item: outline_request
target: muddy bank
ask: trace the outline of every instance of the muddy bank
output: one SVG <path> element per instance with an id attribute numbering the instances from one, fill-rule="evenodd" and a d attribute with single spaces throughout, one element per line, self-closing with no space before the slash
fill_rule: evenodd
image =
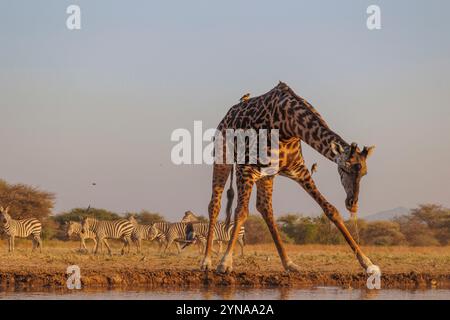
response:
<path id="1" fill-rule="evenodd" d="M 93 270 L 84 270 L 82 274 L 82 283 L 84 288 L 113 287 L 148 287 L 152 288 L 175 287 L 217 287 L 221 286 L 232 287 L 251 287 L 255 288 L 274 287 L 336 286 L 343 287 L 361 288 L 366 286 L 367 275 L 363 273 L 321 272 L 288 273 L 284 272 L 248 272 L 234 272 L 225 275 L 212 272 L 169 270 L 148 270 L 128 268 L 126 269 L 97 271 Z M 51 272 L 47 271 L 43 272 L 27 270 L 0 274 L 0 288 L 5 289 L 32 289 L 65 287 L 67 275 L 60 271 Z M 388 288 L 450 288 L 450 274 L 409 272 L 407 273 L 386 273 L 382 275 L 382 288 Z"/>
<path id="2" fill-rule="evenodd" d="M 295 288 L 315 286 L 333 286 L 359 288 L 365 287 L 367 278 L 348 246 L 316 245 L 307 246 L 291 245 L 286 246 L 291 258 L 302 269 L 301 273 L 288 273 L 284 272 L 273 244 L 246 246 L 245 256 L 236 255 L 234 259 L 234 272 L 228 275 L 201 272 L 198 268 L 202 259 L 195 248 L 190 248 L 179 255 L 173 253 L 164 255 L 157 252 L 157 247 L 149 245 L 144 247 L 143 254 L 130 253 L 124 256 L 119 255 L 120 243 L 113 247 L 113 255 L 95 255 L 78 252 L 79 242 L 49 242 L 43 253 L 31 253 L 28 243 L 23 243 L 13 255 L 0 248 L 0 288 L 28 288 L 33 289 L 66 287 L 66 273 L 67 266 L 78 265 L 81 270 L 82 282 L 85 288 L 132 287 L 152 287 L 156 288 L 171 287 L 187 287 L 200 288 L 205 286 L 223 288 L 255 287 L 288 287 Z M 371 260 L 382 268 L 382 288 L 450 288 L 450 246 L 446 247 L 364 247 Z M 213 266 L 217 266 L 222 256 L 214 255 L 212 259 Z"/>

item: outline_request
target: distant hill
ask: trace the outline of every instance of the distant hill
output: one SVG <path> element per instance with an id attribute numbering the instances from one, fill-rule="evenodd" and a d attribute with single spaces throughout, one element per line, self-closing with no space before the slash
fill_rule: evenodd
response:
<path id="1" fill-rule="evenodd" d="M 393 209 L 392 209 L 368 215 L 369 216 L 361 217 L 364 219 L 368 221 L 369 221 L 392 220 L 397 217 L 404 215 L 406 215 L 410 213 L 410 209 L 409 209 L 405 207 L 398 207 Z"/>

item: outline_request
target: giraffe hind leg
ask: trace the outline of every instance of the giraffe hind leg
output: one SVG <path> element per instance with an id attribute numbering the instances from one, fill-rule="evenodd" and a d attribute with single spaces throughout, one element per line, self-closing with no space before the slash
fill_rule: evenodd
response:
<path id="1" fill-rule="evenodd" d="M 220 273 L 226 273 L 232 271 L 233 267 L 233 254 L 235 245 L 239 235 L 240 230 L 247 218 L 249 213 L 249 209 L 248 206 L 253 186 L 258 177 L 259 173 L 254 171 L 253 166 L 237 166 L 236 175 L 236 180 L 238 191 L 238 202 L 235 211 L 235 222 L 231 237 L 226 252 L 216 270 Z"/>
<path id="2" fill-rule="evenodd" d="M 223 164 L 214 164 L 213 169 L 212 194 L 210 202 L 208 208 L 209 218 L 209 222 L 208 235 L 206 241 L 206 246 L 203 260 L 201 266 L 201 270 L 211 270 L 212 266 L 211 254 L 213 245 L 214 229 L 217 222 L 217 218 L 220 211 L 222 194 L 226 183 L 230 174 L 231 170 L 233 169 L 233 165 Z"/>

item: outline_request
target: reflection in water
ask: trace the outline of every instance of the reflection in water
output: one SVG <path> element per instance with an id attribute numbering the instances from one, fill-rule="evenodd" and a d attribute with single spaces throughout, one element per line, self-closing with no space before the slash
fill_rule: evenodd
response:
<path id="1" fill-rule="evenodd" d="M 161 300 L 170 299 L 189 299 L 212 300 L 218 299 L 229 300 L 305 300 L 319 300 L 323 299 L 334 300 L 383 299 L 399 299 L 403 300 L 424 299 L 439 299 L 450 300 L 450 290 L 446 289 L 411 290 L 386 289 L 382 290 L 354 289 L 345 289 L 337 287 L 315 287 L 298 289 L 290 288 L 277 288 L 265 289 L 221 287 L 213 288 L 165 288 L 151 289 L 153 288 L 113 289 L 109 290 L 104 288 L 75 290 L 69 290 L 65 288 L 49 289 L 43 289 L 39 291 L 22 290 L 2 290 L 0 287 L 0 299 L 109 299 L 142 299 L 146 300 L 157 299 Z"/>

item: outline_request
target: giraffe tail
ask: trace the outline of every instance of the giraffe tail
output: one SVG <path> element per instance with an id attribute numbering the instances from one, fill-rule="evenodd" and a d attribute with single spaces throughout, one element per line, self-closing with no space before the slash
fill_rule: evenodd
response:
<path id="1" fill-rule="evenodd" d="M 233 164 L 230 175 L 230 183 L 229 188 L 227 191 L 227 197 L 226 214 L 226 218 L 225 222 L 227 227 L 229 227 L 231 220 L 232 210 L 232 206 L 235 194 L 233 187 L 234 173 L 234 164 Z"/>

